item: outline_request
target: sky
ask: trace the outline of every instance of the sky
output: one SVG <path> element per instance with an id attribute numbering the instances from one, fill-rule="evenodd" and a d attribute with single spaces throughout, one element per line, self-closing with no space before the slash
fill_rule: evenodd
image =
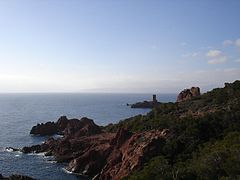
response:
<path id="1" fill-rule="evenodd" d="M 225 82 L 232 82 L 240 77 L 240 1 L 236 0 L 199 0 L 123 0 L 119 1 L 109 0 L 43 0 L 39 1 L 29 0 L 0 0 L 0 92 L 95 92 L 118 93 L 176 93 L 185 88 L 199 86 L 203 92 L 210 90 L 215 87 L 222 87 Z"/>

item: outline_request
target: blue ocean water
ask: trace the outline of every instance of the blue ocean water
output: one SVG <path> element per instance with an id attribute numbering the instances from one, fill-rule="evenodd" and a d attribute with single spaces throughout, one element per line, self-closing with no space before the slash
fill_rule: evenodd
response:
<path id="1" fill-rule="evenodd" d="M 0 173 L 6 176 L 14 173 L 28 175 L 38 179 L 53 180 L 70 179 L 68 180 L 82 179 L 74 175 L 65 173 L 62 169 L 65 165 L 55 163 L 42 155 L 38 155 L 30 154 L 26 155 L 18 152 L 9 152 L 5 150 L 5 147 L 15 147 L 19 148 L 43 142 L 48 137 L 38 137 L 29 135 L 31 128 L 39 122 L 56 121 L 61 115 L 65 115 L 69 118 L 77 118 L 86 117 L 94 119 L 95 123 L 99 125 L 106 125 L 110 123 L 115 123 L 123 119 L 140 114 L 145 114 L 150 110 L 144 109 L 132 109 L 125 104 L 146 100 L 151 100 L 151 94 L 0 94 Z M 157 95 L 159 102 L 170 102 L 175 101 L 177 95 L 173 94 L 162 94 Z"/>

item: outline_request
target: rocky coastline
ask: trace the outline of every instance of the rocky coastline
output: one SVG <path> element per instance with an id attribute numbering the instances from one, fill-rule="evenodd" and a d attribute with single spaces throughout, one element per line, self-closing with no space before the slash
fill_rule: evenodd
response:
<path id="1" fill-rule="evenodd" d="M 9 176 L 8 177 L 4 176 L 0 173 L 0 180 L 36 180 L 28 176 L 21 175 L 13 174 Z"/>
<path id="2" fill-rule="evenodd" d="M 93 122 L 93 120 L 87 118 L 77 119 L 69 119 L 65 116 L 59 118 L 57 122 L 49 122 L 35 126 L 31 129 L 31 134 L 38 135 L 51 135 L 54 133 L 58 133 L 63 134 L 63 137 L 58 139 L 49 138 L 48 140 L 41 144 L 28 147 L 24 147 L 20 150 L 24 153 L 40 153 L 44 152 L 46 156 L 54 156 L 55 160 L 60 163 L 64 162 L 68 163 L 66 170 L 77 174 L 86 176 L 95 179 L 118 179 L 129 175 L 130 173 L 139 168 L 148 160 L 160 151 L 162 144 L 164 144 L 169 130 L 156 130 L 137 133 L 132 133 L 123 128 L 119 128 L 117 132 L 115 133 L 106 132 Z"/>
<path id="3" fill-rule="evenodd" d="M 239 112 L 239 106 L 240 102 L 239 98 L 240 80 L 231 84 L 227 84 L 224 88 L 219 88 L 201 95 L 198 87 L 184 90 L 179 94 L 176 103 L 161 103 L 146 115 L 140 115 L 103 127 L 99 126 L 91 119 L 84 117 L 80 119 L 69 119 L 65 116 L 60 117 L 56 122 L 50 122 L 39 124 L 33 127 L 29 134 L 43 136 L 47 135 L 51 137 L 41 144 L 20 148 L 20 151 L 24 153 L 43 153 L 47 156 L 53 156 L 55 161 L 59 163 L 66 163 L 66 171 L 95 180 L 106 180 L 111 179 L 116 180 L 124 178 L 143 179 L 149 179 L 154 174 L 154 179 L 162 178 L 171 179 L 181 170 L 181 177 L 186 177 L 186 179 L 195 179 L 198 177 L 218 177 L 220 173 L 213 171 L 211 176 L 198 171 L 199 168 L 215 168 L 214 165 L 204 163 L 206 155 L 202 149 L 202 147 L 208 148 L 208 143 L 210 139 L 215 138 L 216 144 L 212 144 L 217 147 L 221 144 L 227 143 L 231 140 L 233 145 L 236 144 L 233 137 L 238 138 L 239 126 Z M 226 172 L 228 177 L 235 177 L 238 172 L 227 172 L 222 165 L 221 168 Z M 202 152 L 201 156 L 192 158 L 192 153 L 199 154 L 199 147 Z M 55 139 L 50 136 L 54 134 L 62 134 L 61 138 Z M 230 153 L 238 158 L 238 150 Z M 238 170 L 238 164 L 234 163 L 230 166 Z M 223 158 L 232 158 L 227 153 Z M 19 149 L 9 148 L 14 151 Z M 197 166 L 201 162 L 201 167 Z M 225 148 L 221 150 L 225 152 Z M 234 146 L 229 149 L 237 147 Z"/>
<path id="4" fill-rule="evenodd" d="M 45 153 L 45 156 L 53 156 L 55 161 L 59 163 L 67 163 L 66 170 L 75 174 L 95 179 L 105 180 L 106 179 L 119 179 L 130 175 L 134 171 L 140 169 L 143 165 L 146 162 L 156 155 L 160 153 L 162 148 L 163 147 L 170 132 L 168 129 L 146 131 L 133 133 L 122 127 L 118 128 L 115 132 L 108 132 L 101 127 L 95 124 L 93 120 L 85 117 L 78 119 L 69 119 L 65 116 L 61 116 L 56 122 L 49 122 L 38 124 L 31 129 L 30 134 L 44 136 L 51 136 L 58 133 L 64 137 L 57 139 L 51 137 L 42 144 L 35 145 L 28 147 L 23 147 L 20 151 L 24 153 Z M 161 104 L 156 98 L 156 95 L 153 95 L 153 100 L 141 102 L 131 105 L 131 108 L 154 108 Z M 181 92 L 178 98 L 179 102 L 181 97 L 183 101 L 191 98 L 189 94 Z M 19 149 L 10 148 L 14 151 Z"/>

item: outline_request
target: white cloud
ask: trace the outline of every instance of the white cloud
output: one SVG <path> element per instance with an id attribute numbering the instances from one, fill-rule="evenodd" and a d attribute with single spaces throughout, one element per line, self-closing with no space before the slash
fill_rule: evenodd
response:
<path id="1" fill-rule="evenodd" d="M 240 38 L 235 41 L 235 45 L 238 47 L 240 47 Z"/>
<path id="2" fill-rule="evenodd" d="M 232 45 L 233 43 L 233 41 L 231 40 L 225 40 L 224 42 L 223 40 L 223 45 L 228 46 L 228 45 Z"/>
<path id="3" fill-rule="evenodd" d="M 208 64 L 218 64 L 225 63 L 227 61 L 227 57 L 225 56 L 221 56 L 213 59 L 208 60 Z"/>
<path id="4" fill-rule="evenodd" d="M 224 40 L 222 44 L 225 46 L 233 45 L 237 45 L 235 46 L 240 47 L 240 38 L 238 39 L 234 40 L 236 41 L 228 40 Z"/>
<path id="5" fill-rule="evenodd" d="M 206 56 L 210 58 L 208 61 L 208 64 L 218 64 L 225 63 L 227 60 L 227 56 L 226 56 L 221 52 L 223 51 L 217 50 L 211 50 L 207 52 L 206 55 Z"/>
<path id="6" fill-rule="evenodd" d="M 235 62 L 240 63 L 240 59 L 236 59 Z"/>
<path id="7" fill-rule="evenodd" d="M 222 52 L 219 50 L 211 50 L 207 52 L 206 56 L 209 57 L 218 57 L 222 55 Z"/>

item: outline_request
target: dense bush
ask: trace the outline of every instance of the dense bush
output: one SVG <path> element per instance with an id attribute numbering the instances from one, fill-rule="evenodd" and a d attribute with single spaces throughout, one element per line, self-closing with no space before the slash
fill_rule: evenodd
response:
<path id="1" fill-rule="evenodd" d="M 225 136 L 223 140 L 216 141 L 215 143 L 207 143 L 198 151 L 194 153 L 193 154 L 193 158 L 189 166 L 189 169 L 198 177 L 202 179 L 218 179 L 223 178 L 236 179 L 240 179 L 240 132 L 233 132 Z"/>
<path id="2" fill-rule="evenodd" d="M 120 122 L 117 124 L 106 127 L 106 130 L 115 132 L 120 127 L 124 127 L 133 132 L 140 131 L 144 131 L 154 129 L 169 129 L 171 133 L 167 139 L 162 151 L 155 157 L 145 164 L 143 168 L 133 173 L 128 179 L 215 179 L 239 179 L 240 177 L 240 128 L 240 80 L 230 84 L 226 84 L 225 88 L 218 88 L 193 99 L 182 103 L 162 103 L 145 116 L 140 115 Z"/>

